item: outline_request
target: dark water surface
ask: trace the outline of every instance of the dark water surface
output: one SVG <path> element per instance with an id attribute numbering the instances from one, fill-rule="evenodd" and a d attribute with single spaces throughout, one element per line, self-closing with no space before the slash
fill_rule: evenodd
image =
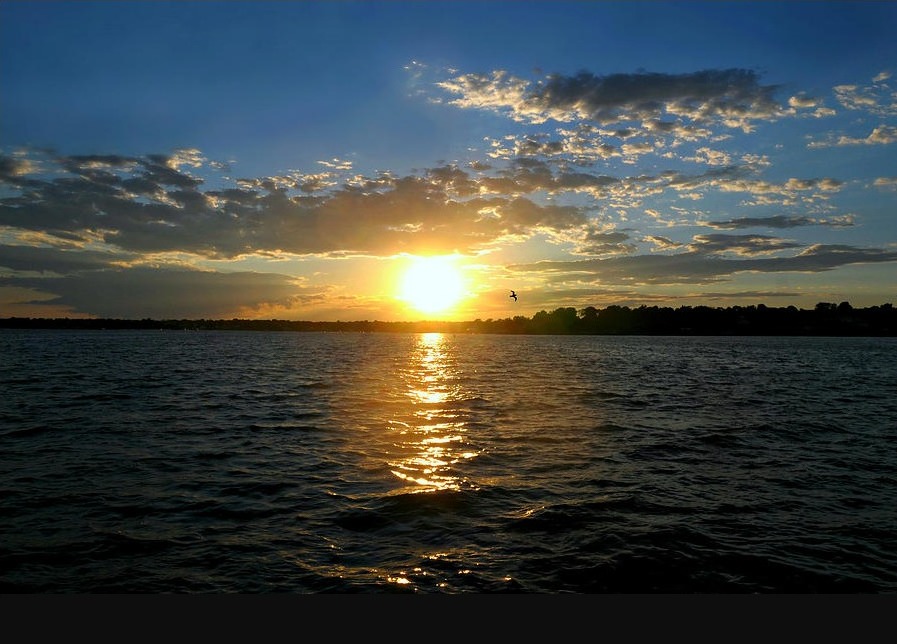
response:
<path id="1" fill-rule="evenodd" d="M 0 330 L 0 593 L 897 593 L 897 338 L 550 336 L 331 333 Z"/>

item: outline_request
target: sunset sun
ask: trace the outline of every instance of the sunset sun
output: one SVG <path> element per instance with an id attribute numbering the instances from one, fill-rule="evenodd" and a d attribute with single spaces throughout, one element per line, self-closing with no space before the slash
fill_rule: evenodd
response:
<path id="1" fill-rule="evenodd" d="M 415 257 L 402 274 L 398 287 L 398 298 L 405 301 L 408 305 L 423 313 L 430 314 L 449 311 L 463 298 L 465 290 L 462 276 L 452 257 L 434 257 Z"/>

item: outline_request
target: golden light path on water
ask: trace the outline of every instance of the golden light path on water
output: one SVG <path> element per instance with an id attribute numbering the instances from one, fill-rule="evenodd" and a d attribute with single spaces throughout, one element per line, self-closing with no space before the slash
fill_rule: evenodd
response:
<path id="1" fill-rule="evenodd" d="M 463 481 L 455 472 L 455 466 L 463 460 L 475 457 L 478 453 L 468 448 L 466 437 L 467 428 L 464 418 L 459 412 L 466 393 L 458 383 L 459 377 L 447 346 L 448 341 L 445 335 L 438 333 L 426 333 L 420 335 L 409 357 L 408 365 L 401 375 L 411 413 L 389 421 L 397 437 L 398 458 L 389 460 L 392 473 L 414 489 L 403 492 L 426 492 L 461 489 Z"/>

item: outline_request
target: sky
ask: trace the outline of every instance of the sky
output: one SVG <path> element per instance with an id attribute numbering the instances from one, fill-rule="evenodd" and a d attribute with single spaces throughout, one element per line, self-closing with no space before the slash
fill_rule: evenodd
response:
<path id="1" fill-rule="evenodd" d="M 813 308 L 819 301 L 869 307 L 897 301 L 897 2 L 814 2 L 314 1 L 0 1 L 0 316 L 146 319 L 277 319 L 323 321 L 488 320 L 592 306 L 753 306 Z"/>

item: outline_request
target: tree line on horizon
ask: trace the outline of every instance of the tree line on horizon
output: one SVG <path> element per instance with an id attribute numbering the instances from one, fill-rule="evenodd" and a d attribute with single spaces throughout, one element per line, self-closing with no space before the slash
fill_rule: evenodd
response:
<path id="1" fill-rule="evenodd" d="M 320 322 L 314 321 L 235 319 L 191 319 L 43 318 L 11 317 L 0 320 L 0 328 L 107 329 L 212 330 L 296 331 L 305 332 L 428 332 L 516 334 L 629 334 L 652 335 L 780 335 L 897 336 L 897 309 L 890 303 L 864 308 L 855 308 L 845 301 L 839 304 L 820 302 L 812 309 L 758 305 L 722 307 L 696 306 L 664 307 L 643 305 L 635 308 L 613 304 L 602 309 L 591 306 L 578 310 L 572 307 L 561 307 L 549 312 L 542 310 L 530 318 L 523 316 L 458 322 L 440 321 L 390 322 L 374 320 Z"/>

